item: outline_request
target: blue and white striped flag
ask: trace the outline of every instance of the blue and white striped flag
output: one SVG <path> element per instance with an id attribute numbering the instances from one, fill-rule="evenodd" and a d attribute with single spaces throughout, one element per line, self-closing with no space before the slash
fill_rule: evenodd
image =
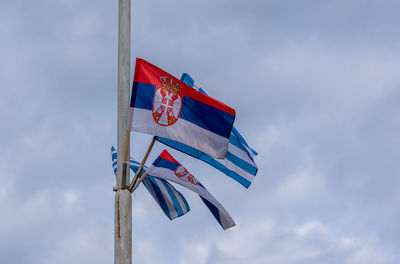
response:
<path id="1" fill-rule="evenodd" d="M 224 159 L 216 159 L 199 150 L 179 142 L 161 137 L 157 137 L 157 140 L 168 146 L 201 160 L 207 163 L 226 174 L 228 176 L 232 178 L 247 188 L 249 187 L 257 172 L 258 168 L 254 161 L 254 156 L 258 153 L 251 149 L 235 127 L 233 127 L 230 136 L 227 155 Z M 201 88 L 197 87 L 192 78 L 186 73 L 184 73 L 181 78 L 184 83 L 197 89 L 201 92 L 205 93 Z"/>
<path id="2" fill-rule="evenodd" d="M 143 181 L 144 185 L 151 195 L 161 208 L 169 219 L 172 220 L 176 218 L 181 216 L 190 211 L 190 208 L 186 200 L 182 194 L 178 191 L 167 181 L 163 179 L 156 177 L 148 175 Z M 112 157 L 112 164 L 115 175 L 117 172 L 117 154 L 116 150 L 113 146 L 111 149 Z M 130 168 L 136 173 L 139 167 L 140 163 L 130 158 Z M 148 169 L 144 166 L 141 175 Z"/>

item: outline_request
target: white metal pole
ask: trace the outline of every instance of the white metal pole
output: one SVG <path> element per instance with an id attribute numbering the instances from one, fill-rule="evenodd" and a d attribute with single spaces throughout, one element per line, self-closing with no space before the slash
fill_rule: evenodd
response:
<path id="1" fill-rule="evenodd" d="M 132 203 L 131 192 L 127 189 L 119 189 L 116 194 L 115 199 L 115 219 L 114 252 L 114 264 L 132 264 Z"/>
<path id="2" fill-rule="evenodd" d="M 130 191 L 127 189 L 122 189 L 122 187 L 129 186 L 130 181 L 129 172 L 129 165 L 126 171 L 126 182 L 122 184 L 123 174 L 123 160 L 125 147 L 127 136 L 127 122 L 130 94 L 130 66 L 131 14 L 131 0 L 119 0 L 119 13 L 118 36 L 118 112 L 117 145 L 118 143 L 117 185 L 118 189 L 115 198 L 115 213 L 114 264 L 132 264 L 132 200 Z M 126 151 L 129 158 L 129 146 Z"/>

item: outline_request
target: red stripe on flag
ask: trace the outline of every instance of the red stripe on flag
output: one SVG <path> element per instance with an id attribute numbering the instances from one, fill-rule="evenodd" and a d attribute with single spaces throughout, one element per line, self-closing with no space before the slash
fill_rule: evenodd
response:
<path id="1" fill-rule="evenodd" d="M 160 158 L 173 162 L 180 164 L 178 161 L 176 161 L 168 151 L 164 149 L 160 155 L 159 156 Z"/>
<path id="2" fill-rule="evenodd" d="M 174 81 L 178 83 L 182 86 L 182 92 L 184 96 L 191 98 L 195 100 L 211 106 L 220 110 L 228 113 L 235 116 L 235 110 L 232 108 L 217 100 L 206 95 L 187 85 L 178 79 L 168 73 L 146 61 L 137 57 L 134 79 L 134 82 L 156 85 L 156 87 L 161 87 L 162 84 L 159 77 L 168 77 L 173 78 Z"/>

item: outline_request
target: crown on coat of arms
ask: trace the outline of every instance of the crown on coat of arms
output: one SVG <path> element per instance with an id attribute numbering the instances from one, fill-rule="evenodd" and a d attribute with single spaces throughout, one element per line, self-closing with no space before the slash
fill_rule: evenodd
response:
<path id="1" fill-rule="evenodd" d="M 174 78 L 168 77 L 160 77 L 160 80 L 162 84 L 162 87 L 166 89 L 175 93 L 179 92 L 179 91 L 182 87 L 177 82 L 172 79 Z"/>

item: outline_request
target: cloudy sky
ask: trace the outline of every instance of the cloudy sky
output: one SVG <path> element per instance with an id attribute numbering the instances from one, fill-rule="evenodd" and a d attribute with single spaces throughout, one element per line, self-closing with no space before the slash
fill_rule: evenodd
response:
<path id="1" fill-rule="evenodd" d="M 353 264 L 400 263 L 400 179 L 399 175 L 400 123 L 400 31 L 399 22 L 400 2 L 395 0 L 362 0 L 312 1 L 246 0 L 186 1 L 134 0 L 132 10 L 132 57 L 142 57 L 178 77 L 186 71 L 200 82 L 209 94 L 236 109 L 236 127 L 259 154 L 256 160 L 260 170 L 251 187 L 246 189 L 211 167 L 175 151 L 170 152 L 193 173 L 228 210 L 237 223 L 236 227 L 223 231 L 196 194 L 177 187 L 186 197 L 191 207 L 189 214 L 170 222 L 142 185 L 133 195 L 133 263 L 175 264 L 252 263 L 346 263 Z M 2 148 L 0 156 L 0 262 L 11 264 L 113 263 L 114 177 L 111 165 L 110 147 L 116 144 L 117 103 L 117 1 L 39 0 L 1 0 L 0 5 L 0 141 Z M 152 137 L 132 132 L 132 156 L 140 160 Z M 150 163 L 161 152 L 162 147 L 158 142 L 149 158 Z"/>

